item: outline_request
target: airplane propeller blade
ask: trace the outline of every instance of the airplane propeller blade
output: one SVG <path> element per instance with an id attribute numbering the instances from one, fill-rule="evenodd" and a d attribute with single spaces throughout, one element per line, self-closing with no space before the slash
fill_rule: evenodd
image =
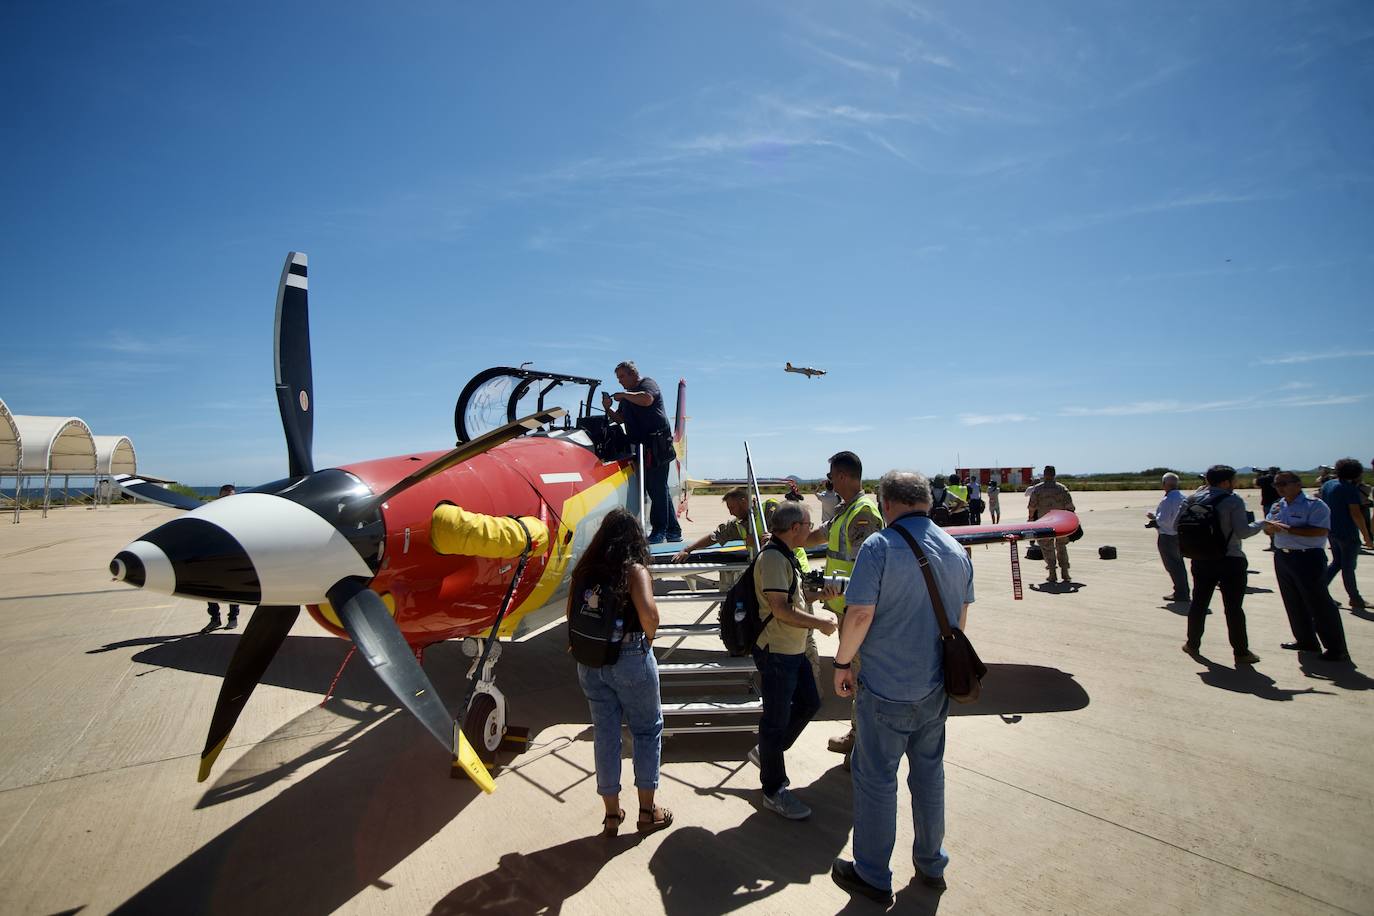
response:
<path id="1" fill-rule="evenodd" d="M 492 430 L 470 441 L 460 445 L 394 484 L 383 493 L 350 510 L 361 515 L 372 511 L 400 493 L 430 477 L 487 451 L 526 432 L 533 431 L 565 415 L 567 411 L 562 408 L 553 408 L 521 418 Z"/>
<path id="2" fill-rule="evenodd" d="M 287 257 L 279 284 L 276 307 L 274 361 L 276 393 L 287 445 L 290 477 L 298 477 L 313 473 L 313 388 L 308 309 L 307 258 L 305 253 L 291 252 Z"/>
<path id="3" fill-rule="evenodd" d="M 174 491 L 139 477 L 130 475 L 115 475 L 114 482 L 121 490 L 140 500 L 176 509 L 191 510 L 198 508 L 204 504 L 197 498 Z"/>
<path id="4" fill-rule="evenodd" d="M 360 579 L 349 577 L 336 584 L 328 593 L 329 601 L 359 651 L 387 687 L 451 755 L 454 751 L 454 721 L 416 659 L 413 650 L 405 640 L 380 596 L 366 587 Z"/>
<path id="5" fill-rule="evenodd" d="M 296 620 L 300 610 L 299 606 L 279 606 L 263 605 L 254 610 L 242 634 L 223 680 L 200 763 L 198 782 L 205 781 L 213 764 L 225 745 L 232 729 L 249 698 Z"/>

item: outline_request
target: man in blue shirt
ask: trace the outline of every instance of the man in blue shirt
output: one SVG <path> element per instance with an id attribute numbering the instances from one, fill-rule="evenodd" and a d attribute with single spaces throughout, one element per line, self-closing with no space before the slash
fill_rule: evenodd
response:
<path id="1" fill-rule="evenodd" d="M 1349 659 L 1342 621 L 1328 592 L 1325 577 L 1326 557 L 1324 547 L 1331 525 L 1331 512 L 1324 502 L 1310 498 L 1302 490 L 1301 481 L 1297 474 L 1283 470 L 1274 477 L 1274 485 L 1281 498 L 1272 506 L 1264 525 L 1264 531 L 1273 536 L 1275 552 L 1274 565 L 1281 595 L 1295 642 L 1281 644 L 1284 649 L 1314 652 L 1326 647 L 1321 657 L 1330 661 L 1344 661 Z"/>
<path id="2" fill-rule="evenodd" d="M 1154 512 L 1148 512 L 1147 516 L 1157 529 L 1157 546 L 1163 565 L 1173 581 L 1173 593 L 1162 597 L 1166 602 L 1190 602 L 1190 591 L 1186 567 L 1179 546 L 1176 528 L 1176 522 L 1184 501 L 1179 486 L 1178 474 L 1169 471 L 1162 478 L 1165 495 Z"/>
<path id="3" fill-rule="evenodd" d="M 1328 586 L 1340 571 L 1351 609 L 1362 609 L 1367 606 L 1359 593 L 1355 573 L 1361 538 L 1366 547 L 1374 550 L 1374 542 L 1362 511 L 1362 500 L 1359 488 L 1363 470 L 1359 461 L 1352 458 L 1343 458 L 1335 463 L 1336 479 L 1321 484 L 1320 497 L 1330 510 L 1331 518 L 1329 541 L 1332 553 L 1331 563 L 1325 572 Z"/>
<path id="4" fill-rule="evenodd" d="M 851 663 L 862 645 L 863 667 L 858 680 L 856 704 L 856 741 L 852 759 L 854 795 L 854 862 L 836 858 L 831 879 L 847 890 L 881 901 L 891 901 L 890 859 L 895 842 L 898 763 L 904 755 L 909 762 L 915 836 L 913 859 L 924 885 L 943 890 L 949 858 L 942 846 L 944 834 L 944 780 L 943 759 L 948 701 L 944 686 L 943 653 L 935 608 L 913 551 L 893 528 L 899 525 L 908 531 L 926 553 L 950 627 L 963 627 L 974 596 L 973 568 L 964 548 L 926 517 L 931 504 L 931 483 L 918 472 L 890 471 L 880 481 L 879 498 L 887 528 L 867 538 L 860 548 L 846 593 L 847 610 L 834 662 L 836 694 L 849 697 L 856 691 Z"/>

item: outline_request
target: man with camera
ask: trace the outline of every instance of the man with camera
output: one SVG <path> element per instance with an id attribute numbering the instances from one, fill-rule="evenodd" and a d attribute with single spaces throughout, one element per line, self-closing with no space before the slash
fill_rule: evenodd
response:
<path id="1" fill-rule="evenodd" d="M 1186 566 L 1179 547 L 1176 526 L 1177 519 L 1184 502 L 1179 486 L 1179 476 L 1171 471 L 1162 476 L 1164 495 L 1154 512 L 1147 512 L 1147 527 L 1157 527 L 1157 547 L 1163 564 L 1173 583 L 1173 593 L 1162 598 L 1169 602 L 1190 602 L 1190 591 Z"/>
<path id="2" fill-rule="evenodd" d="M 945 687 L 941 633 L 935 616 L 936 607 L 915 554 L 897 528 L 902 527 L 923 549 L 950 626 L 963 628 L 974 596 L 973 566 L 962 546 L 930 521 L 931 487 L 923 474 L 892 470 L 883 476 L 878 491 L 888 528 L 865 541 L 856 561 L 847 591 L 848 605 L 834 662 L 834 688 L 839 696 L 856 696 L 857 738 L 852 758 L 854 819 L 853 862 L 835 859 L 831 877 L 841 888 L 884 902 L 891 902 L 892 874 L 889 863 L 896 839 L 897 770 L 903 757 L 908 760 L 915 840 L 912 857 L 923 885 L 943 890 L 949 858 L 942 845 L 945 830 L 943 757 L 949 701 Z M 850 664 L 862 646 L 864 670 L 857 675 Z"/>
<path id="3" fill-rule="evenodd" d="M 836 616 L 825 610 L 809 611 L 809 604 L 820 595 L 804 583 L 792 551 L 804 544 L 812 528 L 809 512 L 802 503 L 786 501 L 775 510 L 769 524 L 771 541 L 786 550 L 769 547 L 760 552 L 754 566 L 756 596 L 765 624 L 751 652 L 760 675 L 759 690 L 763 703 L 758 746 L 748 755 L 759 767 L 765 806 L 785 818 L 796 820 L 807 818 L 812 810 L 790 792 L 783 756 L 821 707 L 819 688 L 806 655 L 807 635 L 815 628 L 828 635 L 836 631 Z"/>
<path id="4" fill-rule="evenodd" d="M 652 378 L 640 376 L 634 362 L 626 359 L 615 367 L 616 378 L 624 390 L 613 394 L 602 391 L 602 407 L 609 418 L 624 424 L 630 443 L 644 446 L 645 464 L 643 470 L 646 495 L 650 502 L 648 543 L 653 544 L 681 541 L 681 529 L 668 492 L 668 478 L 671 462 L 675 456 L 672 434 L 659 386 Z"/>

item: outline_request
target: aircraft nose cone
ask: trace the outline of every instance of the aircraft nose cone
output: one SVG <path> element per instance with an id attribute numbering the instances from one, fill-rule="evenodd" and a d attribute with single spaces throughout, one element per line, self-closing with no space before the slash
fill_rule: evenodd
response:
<path id="1" fill-rule="evenodd" d="M 145 567 L 137 555 L 126 549 L 117 554 L 110 564 L 109 568 L 112 576 L 119 581 L 123 581 L 132 586 L 141 587 L 144 583 L 146 575 Z"/>
<path id="2" fill-rule="evenodd" d="M 165 553 L 155 545 L 143 540 L 132 542 L 110 562 L 110 571 L 115 578 L 135 587 L 142 587 L 169 595 L 175 590 L 176 578 L 171 562 Z"/>

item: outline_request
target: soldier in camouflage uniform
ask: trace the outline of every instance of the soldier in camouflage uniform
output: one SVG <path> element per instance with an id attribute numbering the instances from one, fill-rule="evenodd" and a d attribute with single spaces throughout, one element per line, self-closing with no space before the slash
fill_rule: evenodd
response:
<path id="1" fill-rule="evenodd" d="M 1028 489 L 1028 520 L 1032 522 L 1050 510 L 1060 509 L 1075 511 L 1072 499 L 1067 489 L 1056 480 L 1056 468 L 1048 464 L 1044 469 L 1042 482 Z M 1064 583 L 1070 581 L 1067 548 L 1067 537 L 1043 538 L 1037 541 L 1043 553 L 1047 569 L 1047 582 L 1056 583 L 1061 572 Z"/>

